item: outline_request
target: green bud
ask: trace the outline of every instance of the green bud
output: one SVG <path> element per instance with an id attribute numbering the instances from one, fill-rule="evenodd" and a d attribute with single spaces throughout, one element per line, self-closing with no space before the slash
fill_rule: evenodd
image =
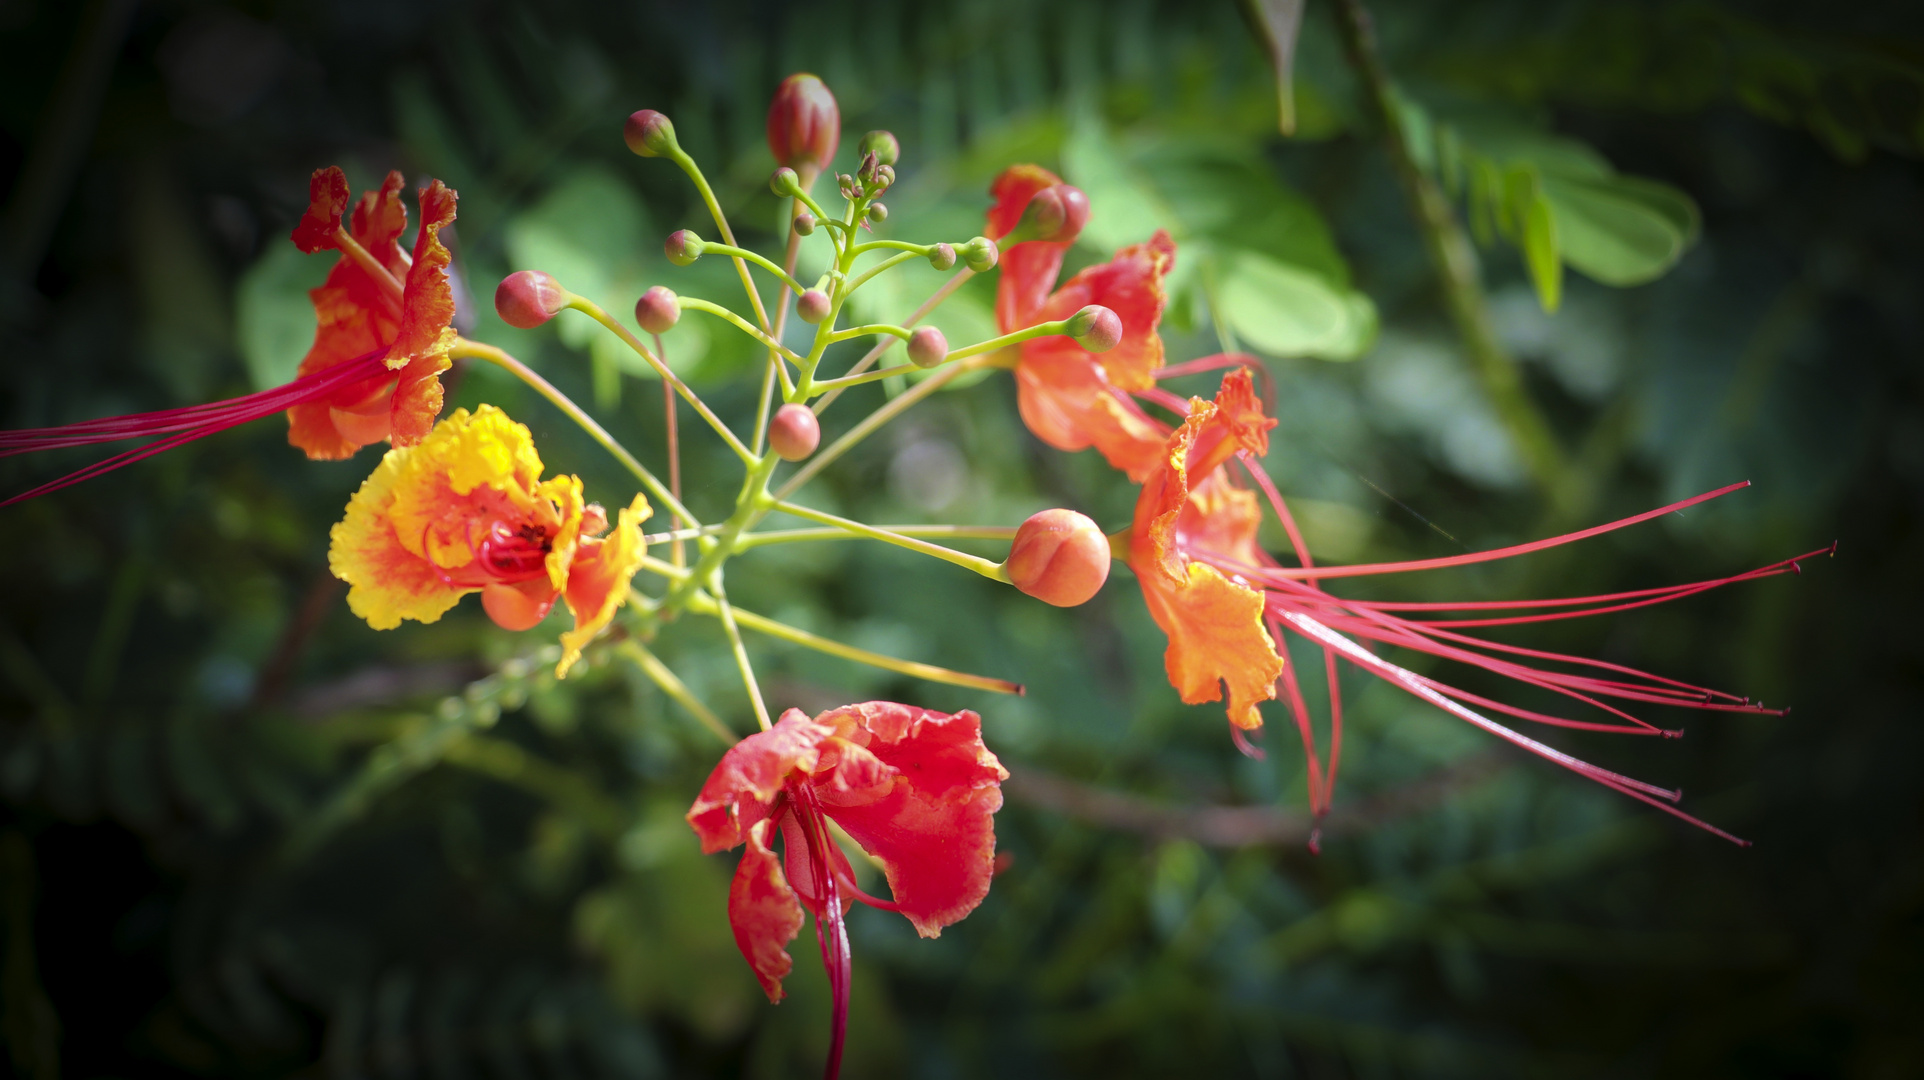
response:
<path id="1" fill-rule="evenodd" d="M 899 160 L 900 148 L 899 142 L 893 134 L 885 130 L 875 130 L 865 134 L 860 143 L 860 149 L 864 154 L 873 153 L 880 164 L 893 165 Z"/>
<path id="2" fill-rule="evenodd" d="M 928 255 L 928 259 L 932 267 L 939 271 L 947 271 L 954 267 L 957 261 L 957 255 L 955 249 L 947 243 L 938 243 L 933 246 Z"/>
<path id="3" fill-rule="evenodd" d="M 801 190 L 798 173 L 793 169 L 785 166 L 775 170 L 771 177 L 770 184 L 771 191 L 778 197 L 793 197 L 799 194 Z"/>
<path id="4" fill-rule="evenodd" d="M 979 236 L 974 238 L 965 245 L 961 255 L 966 265 L 979 274 L 995 267 L 999 260 L 999 248 L 993 240 L 983 236 Z"/>
<path id="5" fill-rule="evenodd" d="M 702 255 L 705 245 L 701 238 L 691 230 L 679 230 L 669 236 L 664 247 L 666 256 L 672 264 L 685 267 L 692 264 Z"/>
<path id="6" fill-rule="evenodd" d="M 874 202 L 867 208 L 866 215 L 869 221 L 876 223 L 884 222 L 888 215 L 887 207 L 879 202 Z"/>
<path id="7" fill-rule="evenodd" d="M 634 112 L 624 124 L 624 140 L 632 152 L 642 157 L 655 157 L 668 155 L 678 146 L 673 126 L 666 116 L 655 110 L 644 109 Z"/>
<path id="8" fill-rule="evenodd" d="M 818 221 L 810 211 L 803 211 L 794 217 L 793 222 L 794 231 L 800 236 L 809 236 L 817 229 Z"/>

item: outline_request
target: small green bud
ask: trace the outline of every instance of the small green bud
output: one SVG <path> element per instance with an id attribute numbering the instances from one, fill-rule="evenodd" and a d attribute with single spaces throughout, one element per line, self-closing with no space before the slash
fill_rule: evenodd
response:
<path id="1" fill-rule="evenodd" d="M 805 322 L 811 325 L 818 325 L 828 317 L 832 306 L 829 297 L 819 289 L 808 289 L 801 294 L 797 302 L 797 314 Z"/>
<path id="2" fill-rule="evenodd" d="M 1112 309 L 1098 305 L 1088 305 L 1076 312 L 1067 322 L 1064 332 L 1083 348 L 1092 353 L 1100 353 L 1108 351 L 1119 344 L 1123 331 L 1120 319 Z"/>
<path id="3" fill-rule="evenodd" d="M 672 264 L 684 267 L 693 264 L 702 254 L 706 245 L 701 238 L 691 230 L 679 230 L 669 236 L 664 247 L 666 256 Z"/>
<path id="4" fill-rule="evenodd" d="M 624 139 L 631 152 L 643 157 L 655 157 L 668 155 L 678 146 L 673 126 L 666 116 L 655 110 L 645 109 L 634 112 L 626 121 L 624 127 Z"/>
<path id="5" fill-rule="evenodd" d="M 939 329 L 931 326 L 923 326 L 913 331 L 907 343 L 907 354 L 912 363 L 921 368 L 932 368 L 944 362 L 949 351 L 945 336 Z"/>
<path id="6" fill-rule="evenodd" d="M 794 231 L 801 236 L 809 236 L 816 230 L 818 222 L 811 212 L 805 210 L 794 216 L 793 223 Z"/>
<path id="7" fill-rule="evenodd" d="M 928 255 L 928 259 L 931 266 L 938 271 L 947 271 L 954 267 L 957 261 L 957 255 L 955 249 L 947 243 L 938 243 L 933 246 Z"/>
<path id="8" fill-rule="evenodd" d="M 888 215 L 887 207 L 879 202 L 874 202 L 867 208 L 866 215 L 870 222 L 877 223 L 885 221 Z"/>
<path id="9" fill-rule="evenodd" d="M 963 260 L 970 269 L 979 274 L 995 267 L 999 260 L 999 249 L 995 242 L 987 237 L 977 236 L 967 243 L 961 253 Z"/>
<path id="10" fill-rule="evenodd" d="M 798 173 L 792 168 L 784 166 L 775 170 L 771 177 L 770 184 L 771 191 L 778 197 L 793 197 L 799 194 L 801 190 Z"/>
<path id="11" fill-rule="evenodd" d="M 860 149 L 864 154 L 873 153 L 881 165 L 893 165 L 899 160 L 900 148 L 899 142 L 893 134 L 885 130 L 875 130 L 865 134 L 860 143 Z"/>

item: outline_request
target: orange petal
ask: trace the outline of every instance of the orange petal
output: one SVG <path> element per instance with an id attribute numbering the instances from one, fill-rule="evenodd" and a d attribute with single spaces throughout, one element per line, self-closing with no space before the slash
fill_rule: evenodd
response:
<path id="1" fill-rule="evenodd" d="M 404 618 L 433 623 L 472 589 L 450 585 L 432 562 L 422 555 L 417 537 L 413 548 L 396 532 L 392 511 L 399 489 L 411 482 L 408 450 L 391 450 L 350 500 L 343 520 L 331 528 L 329 566 L 333 574 L 350 585 L 348 600 L 351 609 L 376 629 L 394 629 Z"/>
<path id="2" fill-rule="evenodd" d="M 1247 450 L 1260 456 L 1267 452 L 1267 431 L 1277 422 L 1263 414 L 1247 369 L 1238 367 L 1225 376 L 1215 401 L 1192 398 L 1188 418 L 1167 441 L 1159 468 L 1145 480 L 1137 502 L 1131 534 L 1131 565 L 1140 574 L 1153 567 L 1173 584 L 1183 578 L 1178 539 L 1178 521 L 1189 502 L 1191 477 L 1207 477 L 1236 451 Z"/>
<path id="3" fill-rule="evenodd" d="M 349 197 L 348 183 L 340 167 L 331 166 L 313 172 L 310 183 L 310 203 L 292 234 L 292 240 L 302 252 L 311 254 L 336 247 L 334 232 L 338 228 Z"/>
<path id="4" fill-rule="evenodd" d="M 1251 566 L 1261 565 L 1263 554 L 1256 541 L 1262 513 L 1256 493 L 1234 486 L 1224 468 L 1220 467 L 1210 473 L 1190 491 L 1188 500 L 1177 520 L 1178 543 L 1184 552 L 1203 552 L 1229 561 Z"/>
<path id="5" fill-rule="evenodd" d="M 1123 247 L 1109 262 L 1086 268 L 1071 278 L 1044 305 L 1036 321 L 1063 319 L 1091 303 L 1112 309 L 1121 320 L 1124 332 L 1120 344 L 1096 358 L 1113 383 L 1125 391 L 1145 390 L 1154 385 L 1153 372 L 1163 366 L 1164 350 L 1157 331 L 1167 299 L 1162 279 L 1174 263 L 1175 244 L 1165 231 L 1158 230 L 1149 242 Z"/>
<path id="6" fill-rule="evenodd" d="M 799 934 L 804 919 L 803 910 L 769 844 L 772 822 L 760 821 L 746 832 L 747 845 L 730 886 L 728 908 L 730 925 L 739 948 L 772 1003 L 783 999 L 782 981 L 793 967 L 785 946 Z"/>
<path id="7" fill-rule="evenodd" d="M 986 235 L 993 239 L 999 239 L 1013 230 L 1036 193 L 1062 182 L 1060 177 L 1041 166 L 1030 163 L 1010 165 L 993 181 L 990 190 L 992 204 L 987 212 Z"/>
<path id="8" fill-rule="evenodd" d="M 398 240 L 406 226 L 407 212 L 402 195 L 405 185 L 404 176 L 397 169 L 388 174 L 379 188 L 363 193 L 352 214 L 349 230 L 354 239 L 398 278 L 406 276 L 406 265 L 401 256 Z"/>
<path id="9" fill-rule="evenodd" d="M 996 307 L 998 325 L 1004 334 L 1033 324 L 1056 281 L 1068 244 L 1033 241 L 1013 246 L 1001 252 Z M 986 215 L 985 232 L 990 238 L 999 239 L 1014 229 L 1036 193 L 1062 182 L 1053 172 L 1033 164 L 1015 164 L 1004 170 L 989 189 L 993 202 Z"/>
<path id="10" fill-rule="evenodd" d="M 812 720 L 798 709 L 788 709 L 771 729 L 748 736 L 726 751 L 710 775 L 685 817 L 701 842 L 705 854 L 719 852 L 742 842 L 745 830 L 765 819 L 785 781 L 798 769 L 805 773 L 815 768 L 821 757 L 820 743 L 836 734 L 833 725 Z"/>
<path id="11" fill-rule="evenodd" d="M 563 654 L 556 670 L 559 678 L 580 658 L 582 648 L 612 621 L 615 612 L 627 599 L 630 581 L 640 566 L 644 550 L 640 524 L 652 514 L 645 497 L 637 493 L 629 506 L 620 512 L 618 525 L 604 538 L 582 540 L 567 575 L 565 590 L 566 601 L 577 622 L 575 628 L 561 635 Z"/>
<path id="12" fill-rule="evenodd" d="M 1165 429 L 1128 401 L 1119 399 L 1102 370 L 1084 350 L 1063 338 L 1046 338 L 1024 343 L 1016 372 L 1019 410 L 1027 426 L 1041 441 L 1068 452 L 1095 447 L 1112 466 L 1123 471 L 1135 482 L 1141 482 L 1160 465 L 1167 436 Z"/>
<path id="13" fill-rule="evenodd" d="M 438 232 L 455 220 L 457 194 L 435 179 L 420 194 L 422 219 L 414 250 L 413 262 L 407 273 L 400 324 L 387 356 L 389 368 L 403 368 L 417 358 L 447 352 L 456 337 L 451 326 L 455 311 L 452 289 L 447 275 L 452 253 L 439 241 Z"/>
<path id="14" fill-rule="evenodd" d="M 854 722 L 854 742 L 866 738 L 869 752 L 897 773 L 888 795 L 856 805 L 835 805 L 832 791 L 818 788 L 824 811 L 882 865 L 896 905 L 923 937 L 932 937 L 973 910 L 987 894 L 994 865 L 993 815 L 1003 803 L 998 784 L 1009 775 L 981 740 L 980 718 L 969 710 L 951 715 L 889 702 L 871 702 L 833 710 L 816 718 L 822 724 Z"/>
<path id="15" fill-rule="evenodd" d="M 1262 623 L 1264 604 L 1262 593 L 1231 581 L 1207 564 L 1190 563 L 1184 580 L 1173 586 L 1159 575 L 1142 575 L 1143 590 L 1152 618 L 1170 639 L 1164 658 L 1168 678 L 1185 703 L 1196 704 L 1222 700 L 1222 685 L 1228 688 L 1227 716 L 1238 728 L 1251 729 L 1262 726 L 1258 703 L 1275 697 L 1275 683 L 1284 665 Z"/>

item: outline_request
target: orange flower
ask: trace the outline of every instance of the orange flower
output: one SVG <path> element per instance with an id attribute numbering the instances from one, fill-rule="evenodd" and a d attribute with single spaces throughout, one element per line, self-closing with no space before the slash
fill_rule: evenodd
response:
<path id="1" fill-rule="evenodd" d="M 1264 593 L 1190 556 L 1194 553 L 1255 562 L 1258 514 L 1253 494 L 1234 487 L 1221 467 L 1234 453 L 1246 450 L 1260 457 L 1267 449 L 1267 431 L 1277 423 L 1264 415 L 1246 369 L 1237 368 L 1226 377 L 1214 402 L 1192 399 L 1187 420 L 1166 442 L 1158 469 L 1147 477 L 1138 499 L 1130 534 L 1129 561 L 1140 581 L 1151 616 L 1170 639 L 1164 658 L 1168 677 L 1186 704 L 1223 700 L 1222 686 L 1228 687 L 1228 720 L 1240 730 L 1261 727 L 1258 702 L 1273 698 L 1284 665 L 1264 624 Z"/>
<path id="2" fill-rule="evenodd" d="M 481 591 L 485 612 L 498 624 L 513 631 L 531 628 L 546 616 L 557 598 L 565 599 L 577 624 L 562 636 L 563 655 L 556 673 L 563 676 L 626 599 L 629 580 L 640 564 L 643 546 L 639 525 L 651 512 L 639 493 L 606 538 L 607 516 L 598 505 L 583 505 L 581 480 L 571 475 L 541 480 L 542 465 L 527 429 L 493 406 L 483 405 L 473 414 L 458 409 L 416 445 L 391 449 L 349 502 L 345 517 L 331 530 L 330 569 L 350 585 L 349 606 L 375 629 L 392 629 L 405 619 L 434 623 L 466 594 Z"/>
<path id="3" fill-rule="evenodd" d="M 411 260 L 397 245 L 408 216 L 401 200 L 402 174 L 392 171 L 378 190 L 365 192 L 353 211 L 346 235 L 392 276 L 405 282 L 401 296 L 343 249 L 341 217 L 348 204 L 348 185 L 339 167 L 317 170 L 311 182 L 310 205 L 291 238 L 304 252 L 344 251 L 323 285 L 309 293 L 320 321 L 314 342 L 298 371 L 305 377 L 373 353 L 384 357 L 384 370 L 338 389 L 324 399 L 300 403 L 289 409 L 289 442 L 315 459 L 344 459 L 365 445 L 385 439 L 404 447 L 425 438 L 443 404 L 439 375 L 451 365 L 447 354 L 457 337 L 451 325 L 455 310 L 447 269 L 452 257 L 437 235 L 455 219 L 456 194 L 436 179 L 420 192 L 421 224 Z"/>
<path id="4" fill-rule="evenodd" d="M 739 947 L 772 1002 L 783 998 L 782 980 L 793 968 L 786 946 L 801 930 L 804 905 L 815 917 L 834 997 L 834 1022 L 828 1075 L 834 1076 L 840 1055 L 848 1000 L 849 956 L 843 918 L 852 899 L 903 914 L 923 937 L 933 937 L 971 912 L 987 894 L 994 867 L 993 815 L 1003 803 L 998 785 L 1009 775 L 981 740 L 979 716 L 968 710 L 952 715 L 890 702 L 871 702 L 838 708 L 810 719 L 798 709 L 787 710 L 773 728 L 744 738 L 722 757 L 686 816 L 708 854 L 747 844 L 730 890 L 729 919 Z M 881 865 L 894 898 L 888 902 L 869 897 L 856 886 L 849 863 L 825 827 L 830 818 Z M 774 853 L 775 836 L 783 837 L 783 855 Z"/>
<path id="5" fill-rule="evenodd" d="M 1020 411 L 1028 427 L 1047 444 L 1070 451 L 1093 447 L 1138 483 L 1156 469 L 1168 429 L 1147 416 L 1125 393 L 1153 387 L 1152 373 L 1162 365 L 1163 349 L 1157 329 L 1166 300 L 1161 281 L 1174 261 L 1175 245 L 1161 230 L 1148 242 L 1123 248 L 1110 262 L 1086 268 L 1051 294 L 1074 234 L 1065 230 L 1052 239 L 1016 242 L 1001 254 L 997 304 L 998 323 L 1005 333 L 1044 321 L 1063 319 L 1090 303 L 1112 308 L 1124 325 L 1122 342 L 1098 357 L 1063 337 L 1046 337 L 1022 343 L 1016 373 Z M 1012 233 L 1032 198 L 1062 182 L 1053 173 L 1034 165 L 1017 165 L 1005 170 L 990 189 L 995 201 L 987 215 L 987 234 L 998 239 Z"/>

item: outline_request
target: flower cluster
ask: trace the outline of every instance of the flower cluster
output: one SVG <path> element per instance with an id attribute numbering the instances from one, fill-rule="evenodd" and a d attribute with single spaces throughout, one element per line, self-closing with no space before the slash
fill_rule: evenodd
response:
<path id="1" fill-rule="evenodd" d="M 743 847 L 725 912 L 745 959 L 773 1001 L 792 965 L 786 947 L 812 915 L 834 995 L 829 1075 L 839 1067 L 849 994 L 848 908 L 856 901 L 899 914 L 930 938 L 984 901 L 996 863 L 993 821 L 1008 773 L 984 743 L 979 716 L 879 701 L 771 718 L 740 630 L 744 628 L 939 684 L 1020 693 L 1016 684 L 834 643 L 734 606 L 725 586 L 727 562 L 765 543 L 855 537 L 917 551 L 1061 607 L 1084 603 L 1107 583 L 1112 557 L 1124 559 L 1167 643 L 1165 673 L 1184 703 L 1223 702 L 1234 740 L 1248 753 L 1266 702 L 1282 701 L 1304 741 L 1312 810 L 1328 812 L 1340 757 L 1339 661 L 1361 668 L 1517 745 L 1674 814 L 1678 794 L 1576 760 L 1489 718 L 1489 712 L 1553 726 L 1672 735 L 1626 712 L 1617 701 L 1760 713 L 1748 700 L 1601 662 L 1487 641 L 1470 630 L 1638 608 L 1734 581 L 1794 571 L 1795 559 L 1723 580 L 1613 595 L 1511 603 L 1409 604 L 1347 600 L 1324 589 L 1327 578 L 1435 569 L 1518 555 L 1626 526 L 1735 488 L 1571 535 L 1492 552 L 1400 564 L 1317 566 L 1262 464 L 1276 422 L 1256 389 L 1254 358 L 1224 354 L 1170 366 L 1159 331 L 1177 244 L 1160 231 L 1059 282 L 1092 209 L 1085 193 L 1038 165 L 1013 165 L 994 180 L 982 235 L 923 243 L 876 237 L 902 148 L 888 131 L 866 133 L 853 171 L 833 177 L 843 205 L 832 210 L 812 194 L 840 147 L 840 111 L 821 79 L 799 74 L 780 85 L 767 120 L 774 194 L 791 201 L 785 261 L 740 246 L 707 181 L 660 112 L 635 112 L 622 133 L 636 155 L 672 162 L 704 196 L 720 240 L 680 229 L 664 245 L 672 264 L 724 257 L 739 271 L 745 305 L 738 309 L 655 285 L 636 300 L 637 324 L 658 336 L 689 311 L 727 323 L 766 350 L 758 413 L 745 435 L 723 419 L 622 323 L 536 267 L 509 274 L 494 294 L 503 321 L 530 330 L 571 311 L 602 324 L 662 379 L 668 478 L 657 477 L 566 395 L 503 350 L 455 333 L 450 251 L 439 236 L 455 220 L 456 194 L 435 180 L 416 193 L 421 216 L 411 255 L 399 246 L 408 219 L 398 172 L 354 203 L 340 169 L 319 170 L 292 240 L 303 252 L 339 255 L 313 300 L 319 329 L 294 381 L 271 391 L 190 408 L 0 434 L 0 455 L 157 435 L 157 440 L 15 497 L 29 497 L 276 411 L 288 413 L 290 442 L 313 459 L 343 459 L 378 441 L 391 444 L 332 529 L 329 566 L 349 586 L 348 607 L 376 630 L 438 620 L 471 592 L 501 629 L 533 631 L 563 602 L 574 625 L 560 632 L 562 677 L 607 639 L 729 744 L 686 816 L 706 852 Z M 1113 536 L 1073 509 L 1047 509 L 1018 526 L 877 527 L 794 503 L 789 496 L 868 434 L 962 375 L 986 368 L 1012 368 L 1021 419 L 1040 441 L 1063 451 L 1095 450 L 1138 490 L 1132 519 Z M 610 452 L 640 486 L 612 520 L 576 476 L 547 476 L 529 430 L 489 403 L 441 414 L 441 376 L 457 359 L 493 363 L 528 384 Z M 717 619 L 759 730 L 744 738 L 699 702 L 645 645 L 683 613 Z M 739 496 L 725 520 L 702 523 L 680 499 L 678 415 L 685 406 L 741 463 Z M 1480 697 L 1389 662 L 1385 646 L 1431 654 L 1559 693 L 1602 714 L 1603 719 L 1563 719 Z M 904 324 L 841 325 L 848 298 L 876 276 L 915 259 L 954 276 Z M 969 276 L 996 271 L 997 337 L 957 347 L 923 318 Z M 922 379 L 824 449 L 818 416 L 850 388 L 914 370 Z M 1321 654 L 1330 694 L 1326 766 L 1302 691 L 1296 656 Z M 838 838 L 846 837 L 883 870 L 889 898 L 863 893 Z M 1159 387 L 1163 378 L 1224 369 L 1214 397 L 1183 399 Z M 830 267 L 812 282 L 795 277 L 800 239 L 825 233 Z M 880 342 L 836 376 L 823 369 L 832 346 L 870 337 Z M 1258 544 L 1265 503 L 1291 541 L 1288 564 Z M 1002 563 L 945 546 L 937 538 L 1008 540 Z M 806 351 L 784 344 L 789 299 L 813 333 Z M 757 528 L 775 510 L 820 527 L 782 531 Z M 651 537 L 640 531 L 658 505 L 671 527 Z M 772 314 L 751 269 L 777 282 Z M 875 366 L 899 342 L 905 362 Z"/>

